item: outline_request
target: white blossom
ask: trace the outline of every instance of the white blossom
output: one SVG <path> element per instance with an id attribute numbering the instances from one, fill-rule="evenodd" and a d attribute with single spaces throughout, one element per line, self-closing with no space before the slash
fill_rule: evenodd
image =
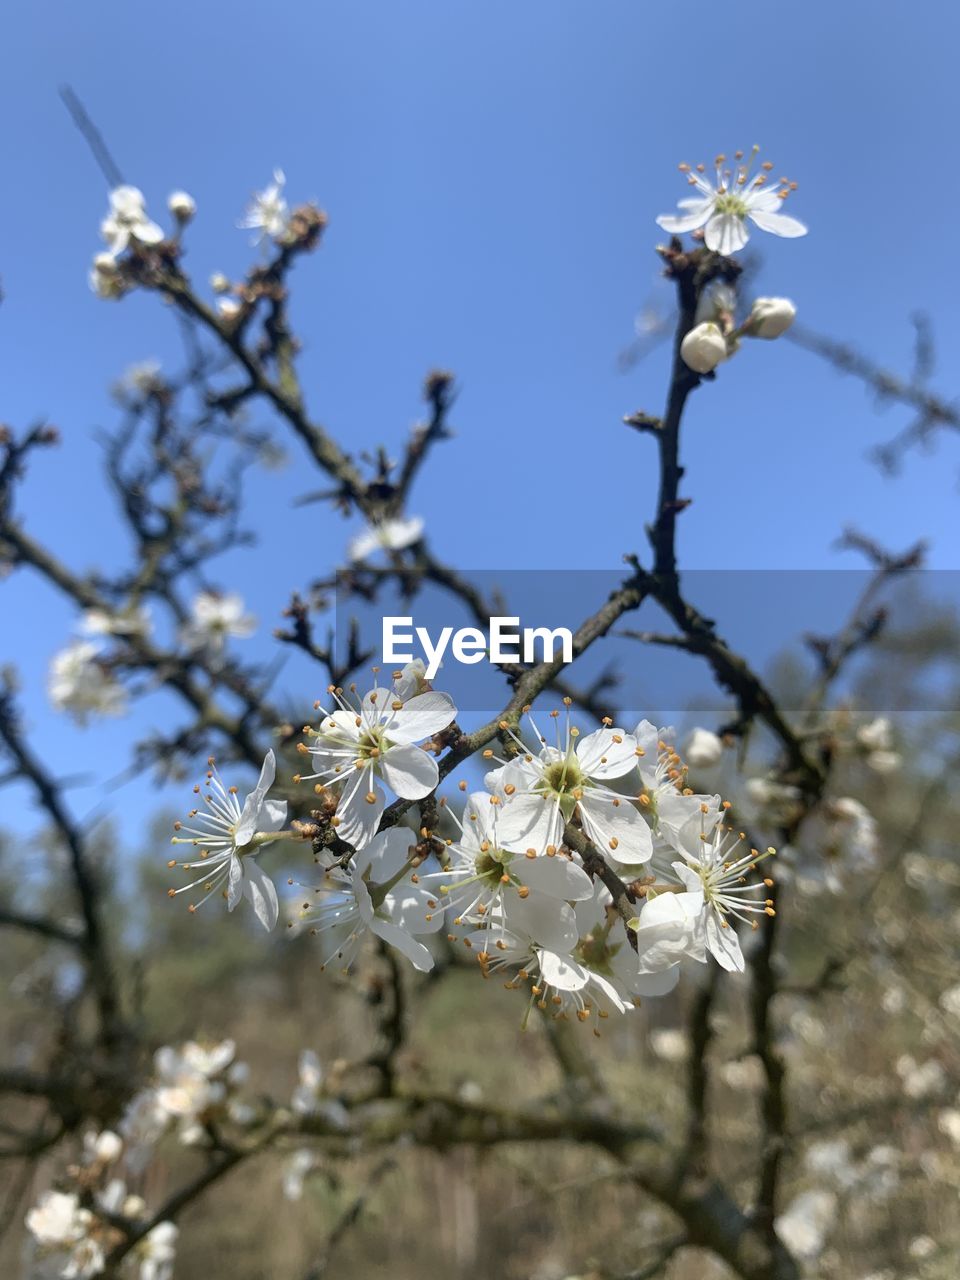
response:
<path id="1" fill-rule="evenodd" d="M 92 715 L 117 716 L 124 714 L 127 708 L 127 697 L 125 689 L 99 659 L 97 644 L 78 640 L 72 642 L 52 658 L 48 679 L 48 693 L 51 703 L 57 710 L 67 712 L 80 726 L 85 726 Z"/>
<path id="2" fill-rule="evenodd" d="M 171 193 L 167 202 L 170 213 L 181 223 L 189 222 L 195 215 L 197 206 L 193 197 L 185 191 L 178 190 Z"/>
<path id="3" fill-rule="evenodd" d="M 685 750 L 685 756 L 689 765 L 694 768 L 709 768 L 717 764 L 721 760 L 723 751 L 723 744 L 720 738 L 714 733 L 704 728 L 697 727 L 692 732 L 687 742 Z"/>
<path id="4" fill-rule="evenodd" d="M 406 702 L 418 694 L 430 691 L 433 686 L 426 680 L 426 665 L 422 659 L 415 659 L 397 671 L 393 672 L 393 692 L 399 700 Z"/>
<path id="5" fill-rule="evenodd" d="M 84 1155 L 86 1163 L 107 1165 L 115 1163 L 121 1156 L 123 1149 L 123 1140 L 118 1134 L 110 1130 L 105 1130 L 99 1133 L 87 1133 L 84 1138 Z"/>
<path id="6" fill-rule="evenodd" d="M 222 652 L 228 638 L 248 638 L 256 629 L 256 618 L 246 613 L 243 598 L 237 593 L 222 594 L 204 590 L 196 595 L 191 605 L 192 619 L 182 630 L 182 641 L 190 650 L 206 649 L 215 653 Z"/>
<path id="7" fill-rule="evenodd" d="M 424 522 L 420 516 L 388 519 L 378 523 L 369 525 L 351 540 L 348 547 L 348 556 L 351 561 L 358 562 L 364 560 L 379 550 L 396 551 L 407 548 L 420 540 L 423 534 Z"/>
<path id="8" fill-rule="evenodd" d="M 276 774 L 275 755 L 271 749 L 265 757 L 257 785 L 240 806 L 236 787 L 225 788 L 211 758 L 204 786 L 194 790 L 202 796 L 206 811 L 192 810 L 186 823 L 176 822 L 173 843 L 190 845 L 199 850 L 198 860 L 171 864 L 190 871 L 201 870 L 203 875 L 180 888 L 167 891 L 171 897 L 200 888 L 203 895 L 199 903 L 189 906 L 193 912 L 214 893 L 222 889 L 232 912 L 244 896 L 249 900 L 260 923 L 267 929 L 275 927 L 280 912 L 275 886 L 256 860 L 260 851 L 275 840 L 286 822 L 287 803 L 267 798 Z"/>
<path id="9" fill-rule="evenodd" d="M 80 1208 L 79 1197 L 75 1194 L 48 1190 L 42 1194 L 38 1203 L 26 1216 L 26 1225 L 39 1244 L 53 1247 L 73 1244 L 80 1240 L 86 1232 L 90 1219 L 89 1212 Z"/>
<path id="10" fill-rule="evenodd" d="M 657 727 L 644 718 L 635 728 L 633 734 L 637 742 L 638 772 L 643 788 L 642 803 L 662 847 L 675 851 L 677 834 L 690 818 L 704 816 L 704 805 L 711 821 L 720 813 L 721 799 L 719 795 L 706 796 L 692 793 L 687 786 L 687 772 L 683 760 L 672 744 L 674 730 L 669 727 Z"/>
<path id="11" fill-rule="evenodd" d="M 530 847 L 537 851 L 562 845 L 565 824 L 579 815 L 585 834 L 604 852 L 625 865 L 637 865 L 650 859 L 653 849 L 652 831 L 632 801 L 607 785 L 631 772 L 636 767 L 638 743 L 633 735 L 607 725 L 581 738 L 578 729 L 570 724 L 568 707 L 563 735 L 556 714 L 556 746 L 549 745 L 528 712 L 529 723 L 541 748 L 533 755 L 520 737 L 507 730 L 523 753 L 486 776 L 486 786 L 506 801 L 499 823 L 502 846 L 523 852 Z"/>
<path id="12" fill-rule="evenodd" d="M 573 952 L 575 958 L 612 982 L 624 996 L 643 997 L 664 995 L 675 987 L 679 977 L 679 969 L 671 953 L 657 950 L 659 944 L 675 931 L 672 923 L 658 924 L 651 919 L 644 930 L 635 932 L 636 948 L 631 944 L 622 919 L 613 906 L 611 894 L 598 879 L 590 897 L 575 904 L 574 911 L 579 938 Z"/>
<path id="13" fill-rule="evenodd" d="M 266 238 L 276 239 L 283 234 L 287 227 L 288 207 L 282 193 L 285 182 L 285 176 L 281 169 L 275 169 L 272 182 L 262 191 L 255 194 L 239 224 L 242 229 L 250 229 L 256 232 L 252 241 L 256 244 Z"/>
<path id="14" fill-rule="evenodd" d="M 149 609 L 141 605 L 130 605 L 122 609 L 114 611 L 96 608 L 87 610 L 82 617 L 81 629 L 85 634 L 93 636 L 107 636 L 128 637 L 141 639 L 149 636 L 152 625 Z"/>
<path id="15" fill-rule="evenodd" d="M 740 942 L 733 922 L 738 920 L 755 928 L 759 927 L 753 918 L 756 914 L 774 915 L 773 901 L 767 895 L 773 882 L 768 879 L 748 881 L 747 874 L 756 871 L 756 864 L 775 853 L 771 847 L 762 853 L 746 844 L 745 836 L 708 813 L 688 821 L 679 831 L 676 844 L 685 861 L 672 863 L 673 869 L 688 892 L 703 893 L 703 908 L 698 924 L 697 948 L 702 959 L 708 950 L 725 970 L 742 972 L 745 966 Z"/>
<path id="16" fill-rule="evenodd" d="M 683 1031 L 673 1028 L 653 1029 L 649 1035 L 650 1046 L 656 1056 L 665 1062 L 678 1063 L 685 1061 L 689 1054 L 689 1039 Z"/>
<path id="17" fill-rule="evenodd" d="M 903 1083 L 904 1093 L 910 1098 L 919 1099 L 937 1095 L 943 1093 L 949 1082 L 945 1070 L 936 1059 L 929 1059 L 919 1065 L 911 1055 L 902 1055 L 896 1060 L 895 1068 Z"/>
<path id="18" fill-rule="evenodd" d="M 94 256 L 88 279 L 91 290 L 99 297 L 106 300 L 117 300 L 127 291 L 128 286 L 112 253 L 100 252 Z"/>
<path id="19" fill-rule="evenodd" d="M 753 303 L 750 315 L 743 331 L 750 336 L 768 340 L 776 339 L 789 329 L 796 317 L 796 307 L 789 299 L 776 297 L 762 297 L 756 299 Z"/>
<path id="20" fill-rule="evenodd" d="M 323 719 L 317 731 L 310 730 L 309 745 L 301 744 L 301 752 L 309 755 L 316 772 L 302 777 L 318 779 L 321 785 L 342 787 L 334 823 L 341 838 L 360 849 L 375 835 L 386 799 L 377 779 L 382 779 L 401 799 L 420 800 L 436 788 L 439 778 L 437 761 L 417 744 L 449 726 L 457 714 L 455 705 L 446 694 L 431 690 L 404 700 L 378 686 L 359 699 L 353 686 L 349 701 L 341 690 L 329 689 L 339 707 Z"/>
<path id="21" fill-rule="evenodd" d="M 101 224 L 101 233 L 111 253 L 116 256 L 125 251 L 132 240 L 145 245 L 154 245 L 163 240 L 164 234 L 161 228 L 149 219 L 146 213 L 144 196 L 138 188 L 122 184 L 109 193 L 110 211 Z"/>
<path id="22" fill-rule="evenodd" d="M 902 758 L 898 752 L 892 751 L 881 751 L 877 750 L 869 753 L 866 757 L 866 764 L 875 772 L 882 775 L 889 775 L 899 770 L 902 764 Z"/>
<path id="23" fill-rule="evenodd" d="M 796 185 L 783 179 L 774 187 L 767 186 L 772 165 L 765 161 L 751 178 L 750 169 L 759 149 L 754 147 L 749 163 L 744 164 L 742 152 L 736 153 L 734 168 L 724 168 L 725 156 L 717 156 L 715 180 L 712 184 L 704 175 L 706 166 L 679 166 L 698 195 L 678 202 L 682 214 L 657 217 L 657 224 L 675 236 L 702 228 L 707 249 L 727 255 L 742 249 L 749 239 L 748 221 L 778 236 L 791 238 L 805 235 L 808 229 L 797 220 L 780 212 L 781 205 Z"/>
<path id="24" fill-rule="evenodd" d="M 679 976 L 679 965 L 684 957 L 701 958 L 700 934 L 705 901 L 703 891 L 699 889 L 692 892 L 648 892 L 638 916 L 628 926 L 635 932 L 637 943 L 637 967 L 640 974 L 658 975 L 665 991 L 675 986 Z"/>
<path id="25" fill-rule="evenodd" d="M 728 347 L 726 338 L 718 325 L 710 320 L 696 325 L 684 336 L 680 348 L 681 357 L 688 367 L 699 374 L 705 374 L 711 372 L 728 357 Z"/>
<path id="26" fill-rule="evenodd" d="M 877 717 L 871 721 L 864 723 L 857 729 L 856 736 L 859 744 L 870 751 L 890 751 L 893 746 L 893 738 L 891 722 L 887 717 Z"/>
<path id="27" fill-rule="evenodd" d="M 531 905 L 524 930 L 505 930 L 494 923 L 467 936 L 464 941 L 475 954 L 484 978 L 506 969 L 512 974 L 503 984 L 509 989 L 529 991 L 528 1015 L 534 1006 L 557 1017 L 573 1015 L 580 1021 L 594 1020 L 594 1030 L 598 1033 L 597 1020 L 608 1017 L 611 1012 L 622 1013 L 633 1007 L 631 999 L 612 976 L 600 972 L 573 953 L 579 939 L 575 919 L 569 907 L 563 905 L 559 912 L 543 898 Z M 552 935 L 553 945 L 544 945 L 539 939 Z"/>
<path id="28" fill-rule="evenodd" d="M 482 791 L 471 794 L 464 809 L 460 840 L 452 842 L 447 850 L 449 865 L 443 870 L 420 877 L 424 882 L 441 881 L 438 892 L 444 902 L 456 915 L 455 925 L 462 919 L 479 922 L 493 910 L 498 910 L 509 925 L 531 894 L 544 895 L 559 902 L 585 900 L 593 895 L 593 885 L 589 876 L 565 853 L 552 846 L 542 849 L 529 848 L 523 853 L 503 848 L 499 837 L 498 818 L 504 808 L 500 797 Z"/>
<path id="29" fill-rule="evenodd" d="M 413 856 L 416 838 L 408 828 L 392 827 L 376 835 L 343 866 L 336 865 L 327 869 L 322 884 L 311 891 L 311 900 L 304 902 L 297 922 L 322 939 L 321 970 L 336 959 L 345 972 L 354 961 L 366 936 L 371 933 L 398 949 L 420 972 L 432 969 L 434 961 L 429 949 L 414 936 L 436 932 L 443 924 L 443 911 L 434 892 L 419 881 L 414 869 L 418 860 Z"/>
<path id="30" fill-rule="evenodd" d="M 775 1220 L 775 1228 L 780 1239 L 793 1254 L 805 1261 L 816 1259 L 823 1250 L 827 1236 L 835 1220 L 837 1207 L 837 1198 L 834 1192 L 820 1189 L 811 1189 L 801 1193 L 793 1199 L 784 1212 Z"/>
<path id="31" fill-rule="evenodd" d="M 292 1109 L 301 1114 L 307 1114 L 315 1110 L 323 1081 L 323 1071 L 317 1054 L 311 1050 L 303 1050 L 299 1055 L 298 1070 L 299 1080 L 291 1100 Z"/>
<path id="32" fill-rule="evenodd" d="M 172 1280 L 176 1255 L 176 1246 L 179 1233 L 178 1227 L 173 1222 L 163 1221 L 152 1228 L 135 1247 L 132 1256 L 139 1269 L 138 1280 Z"/>
<path id="33" fill-rule="evenodd" d="M 960 1148 L 960 1109 L 948 1108 L 938 1112 L 937 1123 L 939 1129 L 950 1141 L 955 1147 Z"/>

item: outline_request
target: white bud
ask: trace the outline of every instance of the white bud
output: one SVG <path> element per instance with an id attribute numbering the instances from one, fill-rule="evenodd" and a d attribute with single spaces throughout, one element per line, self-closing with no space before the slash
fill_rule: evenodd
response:
<path id="1" fill-rule="evenodd" d="M 719 326 L 711 322 L 706 322 L 697 325 L 686 335 L 681 344 L 681 356 L 685 364 L 694 371 L 701 374 L 712 372 L 727 356 L 727 344 Z"/>
<path id="2" fill-rule="evenodd" d="M 236 318 L 240 311 L 240 303 L 236 299 L 221 297 L 218 301 L 217 306 L 222 317 L 226 320 L 231 321 Z"/>
<path id="3" fill-rule="evenodd" d="M 880 774 L 890 774 L 896 772 L 901 766 L 901 757 L 897 752 L 886 750 L 877 750 L 870 752 L 866 759 L 866 763 L 871 769 Z"/>
<path id="4" fill-rule="evenodd" d="M 214 292 L 220 294 L 229 292 L 232 286 L 228 277 L 223 272 L 215 272 L 210 277 L 210 285 Z"/>
<path id="5" fill-rule="evenodd" d="M 98 1135 L 95 1141 L 94 1150 L 97 1159 L 105 1163 L 113 1163 L 120 1158 L 123 1148 L 123 1142 L 117 1134 L 109 1130 L 105 1130 Z"/>
<path id="6" fill-rule="evenodd" d="M 751 336 L 767 339 L 774 339 L 782 335 L 792 324 L 796 316 L 796 308 L 788 298 L 759 298 L 754 301 L 750 317 L 744 330 Z"/>
<path id="7" fill-rule="evenodd" d="M 706 729 L 697 727 L 692 732 L 686 746 L 685 756 L 688 764 L 695 768 L 708 768 L 718 763 L 722 757 L 723 745 L 721 739 L 714 733 Z"/>
<path id="8" fill-rule="evenodd" d="M 878 717 L 873 720 L 863 724 L 857 729 L 857 740 L 864 747 L 872 750 L 887 751 L 891 750 L 893 740 L 891 722 L 885 717 Z"/>
<path id="9" fill-rule="evenodd" d="M 145 1215 L 147 1207 L 146 1203 L 142 1197 L 138 1195 L 132 1194 L 125 1198 L 123 1205 L 123 1213 L 125 1217 L 133 1219 L 139 1218 Z"/>
<path id="10" fill-rule="evenodd" d="M 177 190 L 168 197 L 168 208 L 171 214 L 181 223 L 189 222 L 194 216 L 196 212 L 196 202 L 187 192 Z"/>
<path id="11" fill-rule="evenodd" d="M 95 255 L 89 277 L 90 288 L 102 299 L 116 299 L 122 296 L 127 288 L 115 258 L 111 253 L 104 251 Z"/>

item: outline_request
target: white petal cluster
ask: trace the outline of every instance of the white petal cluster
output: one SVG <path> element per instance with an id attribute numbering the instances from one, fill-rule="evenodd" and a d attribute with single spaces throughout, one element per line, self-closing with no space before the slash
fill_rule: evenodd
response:
<path id="1" fill-rule="evenodd" d="M 246 895 L 264 926 L 274 927 L 280 911 L 276 888 L 257 861 L 262 849 L 277 839 L 325 836 L 314 852 L 323 877 L 318 885 L 295 883 L 300 905 L 287 904 L 288 928 L 318 936 L 320 966 L 349 971 L 370 938 L 395 949 L 422 973 L 435 965 L 429 938 L 442 930 L 474 956 L 484 977 L 500 974 L 508 988 L 526 990 L 532 1008 L 591 1022 L 632 1009 L 641 997 L 663 995 L 677 986 L 683 962 L 716 963 L 731 973 L 746 969 L 743 940 L 774 912 L 773 881 L 761 866 L 775 854 L 772 848 L 756 849 L 731 818 L 732 806 L 716 794 L 695 793 L 688 784 L 690 767 L 706 770 L 719 764 L 724 746 L 719 736 L 699 726 L 688 736 L 686 764 L 673 744 L 674 731 L 642 719 L 630 732 L 608 721 L 583 735 L 565 711 L 551 711 L 549 737 L 525 707 L 521 724 L 499 724 L 505 757 L 482 751 L 491 766 L 483 782 L 456 812 L 443 796 L 436 802 L 443 816 L 420 827 L 413 805 L 435 794 L 442 778 L 437 758 L 456 737 L 456 707 L 449 696 L 432 688 L 421 662 L 413 662 L 393 676 L 392 685 L 329 690 L 335 705 L 297 747 L 314 772 L 293 775 L 293 783 L 314 782 L 316 825 L 285 830 L 286 805 L 268 798 L 277 766 L 268 752 L 257 787 L 243 803 L 210 766 L 198 806 L 173 838 L 199 851 L 180 867 L 199 876 L 171 893 L 223 894 L 231 910 Z M 875 838 L 875 824 L 859 801 L 846 798 L 822 804 L 819 822 L 854 866 L 863 861 Z M 305 1052 L 292 1105 L 298 1113 L 319 1107 L 324 1080 L 316 1058 Z M 768 815 L 796 802 L 796 793 L 771 779 L 755 779 L 751 797 Z M 207 1087 L 199 1081 L 199 1102 L 183 1102 L 186 1116 L 202 1113 Z M 387 813 L 387 789 L 397 797 L 397 810 Z"/>
<path id="2" fill-rule="evenodd" d="M 514 754 L 499 761 L 457 815 L 440 801 L 457 831 L 442 842 L 402 824 L 383 824 L 387 786 L 401 801 L 416 802 L 432 794 L 441 780 L 436 755 L 457 713 L 452 700 L 426 682 L 422 664 L 412 663 L 395 675 L 392 687 L 330 689 L 336 706 L 298 748 L 316 770 L 293 781 L 311 780 L 340 844 L 317 855 L 324 876 L 317 886 L 298 885 L 302 899 L 288 926 L 320 937 L 320 964 L 348 971 L 370 936 L 398 950 L 420 972 L 435 964 L 428 938 L 443 928 L 475 955 L 485 977 L 501 970 L 510 989 L 528 988 L 532 1006 L 590 1021 L 630 1009 L 639 997 L 665 994 L 677 984 L 683 959 L 705 963 L 710 956 L 729 971 L 745 968 L 738 927 L 757 928 L 757 916 L 774 914 L 770 881 L 756 867 L 774 851 L 759 852 L 725 821 L 728 808 L 717 795 L 695 795 L 687 785 L 687 768 L 670 742 L 672 732 L 642 720 L 631 733 L 607 723 L 585 736 L 557 711 L 551 743 L 526 709 L 534 748 L 506 721 L 499 727 Z M 178 825 L 174 841 L 195 847 L 199 856 L 179 866 L 200 875 L 169 895 L 199 890 L 205 899 L 220 891 L 231 909 L 246 895 L 264 926 L 272 928 L 280 914 L 276 889 L 256 859 L 264 845 L 285 837 L 286 806 L 268 799 L 276 768 L 270 752 L 257 787 L 241 806 L 235 788 L 225 788 L 212 763 L 200 793 L 204 804 Z M 305 1055 L 293 1106 L 297 1111 L 315 1105 L 322 1082 L 317 1063 Z M 635 915 L 625 899 L 616 903 L 598 871 L 597 858 L 634 887 Z M 715 736 L 699 728 L 690 741 L 701 767 L 716 760 L 721 744 Z M 587 864 L 568 840 L 571 826 L 589 840 L 596 852 Z M 200 1081 L 200 1103 L 183 1102 L 187 1116 L 202 1110 L 206 1090 Z"/>
<path id="3" fill-rule="evenodd" d="M 631 733 L 610 724 L 582 737 L 570 722 L 568 709 L 565 725 L 556 712 L 554 739 L 551 743 L 528 714 L 535 750 L 506 723 L 500 728 L 518 752 L 486 776 L 486 790 L 470 794 L 440 871 L 420 873 L 419 883 L 439 885 L 434 900 L 447 908 L 449 926 L 478 960 L 482 975 L 502 974 L 509 989 L 526 989 L 532 1004 L 545 1011 L 593 1022 L 633 1008 L 639 997 L 665 994 L 677 984 L 683 959 L 705 962 L 710 955 L 727 970 L 745 968 L 736 927 L 756 925 L 756 916 L 773 913 L 769 880 L 758 877 L 755 866 L 770 854 L 750 849 L 741 834 L 728 828 L 720 797 L 695 795 L 686 786 L 686 768 L 662 731 L 642 720 Z M 566 840 L 568 823 L 580 829 L 617 874 L 644 885 L 635 916 L 626 923 L 600 879 L 592 876 Z"/>
<path id="4" fill-rule="evenodd" d="M 167 890 L 170 898 L 198 890 L 202 895 L 199 902 L 189 904 L 193 913 L 216 892 L 222 892 L 230 912 L 245 898 L 250 902 L 259 921 L 267 931 L 275 928 L 279 915 L 279 901 L 274 883 L 258 863 L 258 854 L 280 837 L 287 820 L 287 803 L 268 798 L 276 776 L 276 759 L 272 749 L 265 757 L 257 784 L 241 806 L 236 787 L 225 788 L 211 756 L 204 783 L 194 788 L 205 807 L 192 809 L 185 822 L 176 822 L 173 844 L 192 846 L 198 852 L 194 859 L 178 863 L 174 860 L 167 865 L 192 873 L 200 870 L 201 875 L 179 888 Z"/>
<path id="5" fill-rule="evenodd" d="M 205 1143 L 208 1123 L 229 1120 L 239 1124 L 248 1121 L 249 1109 L 240 1092 L 247 1079 L 247 1066 L 236 1060 L 236 1047 L 232 1039 L 208 1044 L 190 1040 L 178 1047 L 162 1046 L 154 1056 L 151 1082 L 133 1097 L 125 1111 L 118 1130 L 124 1144 L 124 1161 L 127 1168 L 138 1175 L 147 1166 L 158 1142 L 168 1133 L 174 1133 L 183 1145 L 197 1146 Z"/>
<path id="6" fill-rule="evenodd" d="M 119 716 L 125 713 L 127 706 L 127 691 L 101 659 L 99 646 L 95 643 L 76 639 L 51 659 L 47 685 L 49 700 L 56 710 L 66 712 L 79 726 L 86 726 L 92 716 Z"/>
<path id="7" fill-rule="evenodd" d="M 29 1274 L 61 1277 L 65 1280 L 91 1280 L 105 1272 L 109 1254 L 125 1237 L 117 1222 L 119 1216 L 133 1228 L 149 1219 L 146 1204 L 140 1196 L 130 1194 L 122 1177 L 111 1177 L 104 1185 L 91 1187 L 91 1174 L 85 1170 L 84 1181 L 90 1206 L 82 1204 L 78 1193 L 49 1190 L 42 1193 L 37 1203 L 26 1215 L 26 1225 L 34 1245 L 34 1260 L 40 1267 Z M 174 1223 L 164 1220 L 151 1228 L 125 1256 L 116 1274 L 124 1280 L 172 1280 L 178 1230 Z"/>
<path id="8" fill-rule="evenodd" d="M 750 336 L 770 340 L 778 338 L 789 329 L 796 317 L 796 307 L 790 299 L 778 297 L 762 297 L 754 300 L 749 318 L 744 331 Z"/>
<path id="9" fill-rule="evenodd" d="M 195 596 L 191 608 L 191 618 L 181 631 L 182 643 L 189 649 L 216 655 L 222 653 L 229 638 L 248 638 L 256 629 L 256 618 L 246 612 L 243 598 L 237 593 L 221 593 L 210 591 L 202 591 Z"/>
<path id="10" fill-rule="evenodd" d="M 718 324 L 711 321 L 705 321 L 696 325 L 686 334 L 681 343 L 681 356 L 685 364 L 695 372 L 702 374 L 710 373 L 728 357 L 727 340 Z"/>
<path id="11" fill-rule="evenodd" d="M 277 239 L 285 232 L 288 220 L 288 207 L 282 193 L 285 182 L 285 176 L 282 170 L 276 169 L 273 175 L 273 181 L 263 190 L 254 195 L 239 225 L 243 229 L 249 229 L 255 232 L 253 239 L 255 244 L 265 239 Z"/>
<path id="12" fill-rule="evenodd" d="M 432 792 L 440 781 L 436 759 L 421 745 L 452 724 L 458 711 L 449 695 L 431 690 L 405 696 L 399 685 L 393 689 L 376 686 L 362 697 L 354 684 L 347 693 L 332 686 L 329 690 L 337 708 L 323 717 L 317 730 L 309 730 L 308 743 L 300 746 L 301 753 L 310 757 L 313 773 L 299 775 L 297 780 L 315 780 L 320 789 L 335 789 L 340 795 L 333 824 L 342 840 L 360 850 L 374 838 L 386 803 L 381 780 L 401 799 L 420 800 Z"/>
<path id="13" fill-rule="evenodd" d="M 110 210 L 101 224 L 101 234 L 111 254 L 116 257 L 125 251 L 133 241 L 143 245 L 155 245 L 165 238 L 162 229 L 147 216 L 144 195 L 137 187 L 122 185 L 111 191 L 109 198 Z"/>
<path id="14" fill-rule="evenodd" d="M 796 219 L 780 212 L 783 202 L 797 186 L 785 179 L 768 186 L 773 165 L 765 161 L 754 175 L 750 171 L 760 148 L 754 148 L 748 161 L 737 151 L 733 166 L 725 167 L 727 158 L 723 155 L 717 157 L 713 183 L 705 176 L 705 165 L 691 166 L 684 164 L 679 167 L 697 194 L 679 202 L 680 214 L 659 216 L 656 220 L 659 226 L 674 235 L 702 230 L 706 248 L 724 255 L 731 255 L 744 247 L 749 240 L 749 223 L 778 236 L 792 238 L 804 236 L 808 229 Z"/>
<path id="15" fill-rule="evenodd" d="M 424 522 L 422 517 L 416 517 L 388 519 L 368 526 L 351 540 L 348 549 L 348 556 L 351 561 L 358 562 L 365 560 L 379 551 L 396 551 L 405 549 L 419 541 L 423 534 Z"/>

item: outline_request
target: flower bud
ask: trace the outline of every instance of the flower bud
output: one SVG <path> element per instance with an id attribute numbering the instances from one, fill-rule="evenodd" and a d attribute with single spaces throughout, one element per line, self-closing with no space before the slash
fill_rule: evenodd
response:
<path id="1" fill-rule="evenodd" d="M 759 298 L 754 301 L 750 317 L 744 330 L 751 336 L 766 339 L 774 339 L 782 335 L 792 324 L 796 316 L 796 308 L 788 298 Z"/>
<path id="2" fill-rule="evenodd" d="M 102 252 L 95 255 L 89 277 L 90 288 L 102 299 L 118 299 L 127 289 L 121 271 L 113 255 L 108 252 Z"/>
<path id="3" fill-rule="evenodd" d="M 171 214 L 182 224 L 189 222 L 194 216 L 196 212 L 196 202 L 187 192 L 177 190 L 168 197 L 168 208 Z"/>
<path id="4" fill-rule="evenodd" d="M 691 369 L 700 374 L 711 372 L 727 357 L 727 346 L 726 341 L 718 325 L 710 321 L 696 325 L 684 338 L 680 350 L 683 361 Z"/>
<path id="5" fill-rule="evenodd" d="M 120 1158 L 123 1148 L 122 1139 L 113 1131 L 105 1130 L 96 1137 L 94 1148 L 96 1158 L 105 1163 L 113 1163 Z"/>
<path id="6" fill-rule="evenodd" d="M 694 768 L 708 768 L 718 763 L 721 759 L 723 747 L 721 739 L 714 733 L 706 729 L 697 727 L 692 732 L 686 746 L 685 756 L 688 764 Z"/>
<path id="7" fill-rule="evenodd" d="M 232 287 L 231 281 L 223 272 L 215 272 L 210 277 L 210 285 L 214 292 L 220 294 L 228 293 Z"/>

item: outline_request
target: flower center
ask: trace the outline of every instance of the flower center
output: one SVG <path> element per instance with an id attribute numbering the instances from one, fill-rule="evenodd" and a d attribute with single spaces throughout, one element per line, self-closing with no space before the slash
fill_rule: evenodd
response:
<path id="1" fill-rule="evenodd" d="M 358 759 L 365 761 L 378 758 L 383 753 L 383 732 L 378 728 L 373 728 L 365 731 L 360 737 L 357 746 Z"/>
<path id="2" fill-rule="evenodd" d="M 716 213 L 736 216 L 742 219 L 747 216 L 747 207 L 744 201 L 738 194 L 731 192 L 725 192 L 717 196 L 715 204 Z"/>
<path id="3" fill-rule="evenodd" d="M 560 796 L 571 793 L 583 785 L 583 775 L 576 759 L 573 755 L 569 755 L 563 759 L 550 764 L 544 771 L 542 777 L 542 787 L 545 792 Z"/>
<path id="4" fill-rule="evenodd" d="M 508 867 L 514 856 L 511 852 L 491 847 L 483 850 L 475 857 L 475 871 L 479 880 L 494 889 L 501 885 L 503 874 L 509 874 Z"/>

